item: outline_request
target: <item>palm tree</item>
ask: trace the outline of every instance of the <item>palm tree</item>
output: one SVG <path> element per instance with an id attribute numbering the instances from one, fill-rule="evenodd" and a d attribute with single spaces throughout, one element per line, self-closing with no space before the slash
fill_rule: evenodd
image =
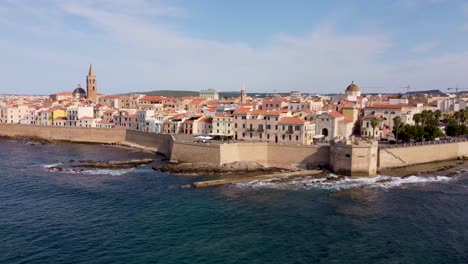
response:
<path id="1" fill-rule="evenodd" d="M 422 117 L 421 114 L 417 113 L 418 114 L 414 114 L 413 116 L 413 120 L 418 126 L 421 121 L 422 121 Z"/>
<path id="2" fill-rule="evenodd" d="M 373 133 L 372 138 L 374 138 L 375 134 L 375 129 L 379 123 L 379 120 L 375 117 L 373 117 L 370 122 L 371 125 L 373 129 Z"/>
<path id="3" fill-rule="evenodd" d="M 394 128 L 395 132 L 394 132 L 396 139 L 397 144 L 398 142 L 398 130 L 401 125 L 402 125 L 402 121 L 400 116 L 395 116 L 397 117 L 393 118 Z"/>
<path id="4" fill-rule="evenodd" d="M 435 125 L 437 126 L 439 124 L 440 118 L 442 114 L 440 110 L 438 108 L 435 112 L 434 110 Z"/>

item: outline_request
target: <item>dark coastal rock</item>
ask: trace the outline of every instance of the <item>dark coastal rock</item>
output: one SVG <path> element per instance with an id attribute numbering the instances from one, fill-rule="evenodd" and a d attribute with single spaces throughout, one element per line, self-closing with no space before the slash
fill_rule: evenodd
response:
<path id="1" fill-rule="evenodd" d="M 118 169 L 131 168 L 135 167 L 139 165 L 148 164 L 154 161 L 152 160 L 154 159 L 133 159 L 135 160 L 121 161 L 94 161 L 90 160 L 86 161 L 78 161 L 82 163 L 80 164 L 73 165 L 70 167 L 80 167 L 91 168 L 112 169 Z"/>
<path id="2" fill-rule="evenodd" d="M 153 170 L 163 172 L 181 174 L 224 174 L 237 172 L 238 173 L 248 173 L 253 172 L 270 173 L 281 172 L 296 171 L 293 169 L 289 169 L 274 167 L 268 167 L 258 163 L 252 162 L 235 162 L 218 166 L 210 164 L 204 163 L 170 163 L 162 165 L 153 166 Z"/>
<path id="3" fill-rule="evenodd" d="M 382 179 L 375 182 L 378 183 L 386 183 L 391 182 L 394 180 L 392 179 Z"/>

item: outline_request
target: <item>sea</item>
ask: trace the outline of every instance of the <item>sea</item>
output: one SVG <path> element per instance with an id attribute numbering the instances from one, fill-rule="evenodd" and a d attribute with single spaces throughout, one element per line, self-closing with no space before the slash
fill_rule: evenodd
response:
<path id="1" fill-rule="evenodd" d="M 306 177 L 289 182 L 270 180 L 207 188 L 181 188 L 180 186 L 212 177 L 208 175 L 174 175 L 153 171 L 150 165 L 143 165 L 136 168 L 116 170 L 98 169 L 76 169 L 72 165 L 89 160 L 103 161 L 154 158 L 159 162 L 164 162 L 153 154 L 107 145 L 64 143 L 43 143 L 24 140 L 0 139 L 0 264 L 45 263 L 234 263 L 431 263 L 468 264 L 468 174 L 464 172 L 450 178 L 436 174 L 423 174 L 394 180 L 384 175 L 371 178 L 348 178 L 333 183 Z M 65 169 L 60 170 L 52 169 L 59 166 Z"/>

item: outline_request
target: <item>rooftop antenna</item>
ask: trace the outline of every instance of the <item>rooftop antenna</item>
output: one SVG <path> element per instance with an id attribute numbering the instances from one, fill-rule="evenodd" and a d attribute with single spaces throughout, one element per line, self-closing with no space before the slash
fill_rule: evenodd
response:
<path id="1" fill-rule="evenodd" d="M 408 84 L 407 86 L 400 87 L 405 89 L 408 91 L 405 93 L 409 94 L 409 92 L 411 88 L 412 87 Z"/>

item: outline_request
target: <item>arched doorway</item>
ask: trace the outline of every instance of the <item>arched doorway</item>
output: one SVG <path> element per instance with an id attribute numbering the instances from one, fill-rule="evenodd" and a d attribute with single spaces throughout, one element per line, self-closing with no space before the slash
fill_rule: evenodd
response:
<path id="1" fill-rule="evenodd" d="M 327 128 L 323 128 L 322 130 L 322 134 L 325 138 L 328 137 L 328 129 Z"/>

